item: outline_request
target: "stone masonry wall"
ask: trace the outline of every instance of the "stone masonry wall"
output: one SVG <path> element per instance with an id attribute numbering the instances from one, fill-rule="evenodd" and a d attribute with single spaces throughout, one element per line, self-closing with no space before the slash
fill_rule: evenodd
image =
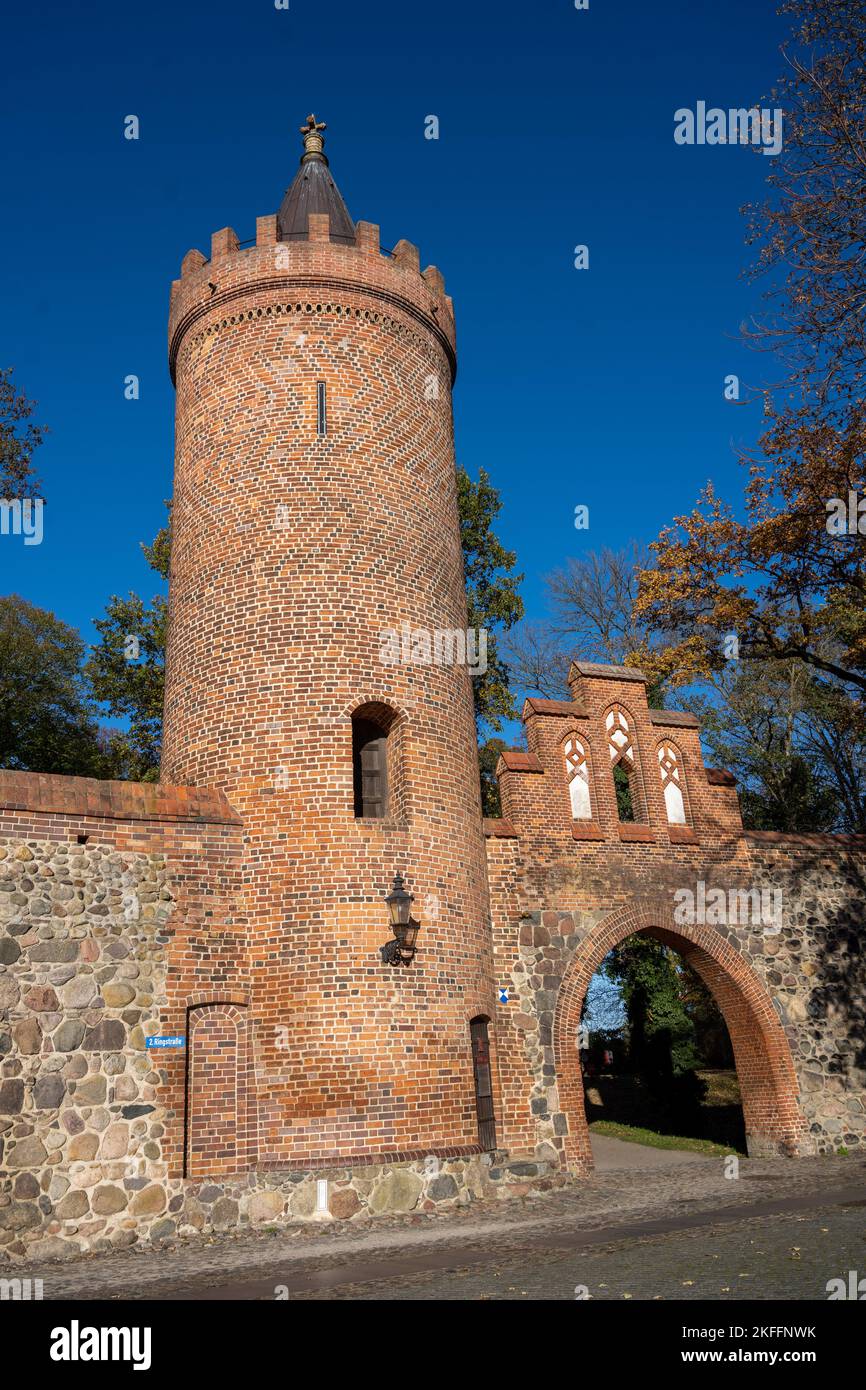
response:
<path id="1" fill-rule="evenodd" d="M 243 931 L 232 906 L 243 841 L 238 819 L 220 793 L 0 771 L 0 1251 L 19 1257 L 33 1242 L 69 1243 L 73 1251 L 149 1229 L 166 1211 L 171 1184 L 182 1178 L 185 1128 L 185 1054 L 147 1050 L 147 1035 L 186 1031 L 187 1009 L 204 1001 L 241 993 L 244 985 Z"/>
<path id="2" fill-rule="evenodd" d="M 780 934 L 750 933 L 742 941 L 743 952 L 772 995 L 790 1043 L 800 1089 L 800 1104 L 818 1152 L 832 1152 L 842 1148 L 866 1150 L 866 877 L 866 847 L 860 839 L 821 835 L 801 836 L 749 832 L 748 841 L 756 882 L 782 892 L 783 924 Z"/>
<path id="3" fill-rule="evenodd" d="M 158 1215 L 165 1209 L 162 1139 L 165 1133 L 159 1055 L 145 1050 L 145 1035 L 158 1031 L 159 1011 L 166 994 L 166 927 L 175 906 L 162 854 L 119 853 L 106 846 L 0 842 L 0 1011 L 0 1155 L 0 1248 L 19 1252 L 35 1234 L 54 1250 L 58 1236 L 72 1236 L 81 1249 L 98 1239 L 111 1240 L 134 1218 Z"/>

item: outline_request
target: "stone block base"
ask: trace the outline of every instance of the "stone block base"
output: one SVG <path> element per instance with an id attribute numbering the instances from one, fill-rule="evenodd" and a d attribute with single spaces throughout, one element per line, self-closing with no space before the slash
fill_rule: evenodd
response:
<path id="1" fill-rule="evenodd" d="M 213 1180 L 171 1179 L 154 1175 L 127 1177 L 125 1164 L 87 1164 L 70 1173 L 19 1173 L 0 1187 L 0 1263 L 69 1258 L 152 1242 L 314 1222 L 352 1222 L 414 1213 L 430 1215 L 479 1201 L 521 1197 L 567 1185 L 574 1179 L 554 1163 L 535 1158 L 512 1158 L 502 1153 L 440 1159 L 432 1155 L 413 1162 L 324 1167 L 307 1170 L 261 1170 Z"/>

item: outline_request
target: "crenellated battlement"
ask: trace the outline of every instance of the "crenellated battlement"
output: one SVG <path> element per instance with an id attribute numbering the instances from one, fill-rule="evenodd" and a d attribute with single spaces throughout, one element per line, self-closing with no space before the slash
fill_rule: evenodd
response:
<path id="1" fill-rule="evenodd" d="M 445 280 L 438 268 L 431 265 L 421 271 L 419 247 L 401 239 L 390 252 L 382 252 L 378 225 L 359 221 L 354 245 L 332 240 L 328 213 L 309 213 L 307 239 L 279 240 L 277 214 L 257 218 L 255 244 L 243 246 L 230 226 L 212 233 L 210 259 L 194 248 L 183 257 L 180 278 L 172 282 L 169 324 L 169 364 L 174 381 L 178 353 L 185 336 L 203 320 L 231 323 L 287 313 L 287 298 L 295 298 L 294 312 L 316 312 L 379 321 L 390 320 L 394 311 L 426 329 L 441 346 L 448 361 L 452 383 L 456 374 L 456 336 L 452 301 L 445 291 Z M 249 300 L 253 301 L 242 310 L 239 303 Z"/>

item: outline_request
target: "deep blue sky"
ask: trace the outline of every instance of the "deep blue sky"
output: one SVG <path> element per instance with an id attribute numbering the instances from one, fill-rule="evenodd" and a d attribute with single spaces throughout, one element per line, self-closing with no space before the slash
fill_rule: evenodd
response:
<path id="1" fill-rule="evenodd" d="M 503 494 L 500 536 L 518 551 L 530 616 L 542 614 L 544 573 L 587 548 L 653 538 L 675 513 L 688 509 L 708 476 L 734 496 L 742 482 L 731 440 L 753 438 L 761 420 L 756 407 L 726 404 L 722 378 L 731 371 L 756 381 L 762 364 L 736 342 L 738 325 L 758 300 L 740 274 L 749 261 L 739 206 L 759 195 L 772 161 L 737 147 L 679 147 L 673 142 L 674 109 L 696 104 L 743 107 L 765 96 L 781 68 L 778 46 L 787 31 L 771 0 L 595 1 L 582 13 L 568 0 L 372 5 L 342 0 L 293 0 L 287 12 L 264 0 L 73 6 L 50 2 L 6 11 L 0 113 L 6 206 L 1 226 L 2 306 L 0 363 L 11 366 L 53 434 L 38 456 L 48 502 L 42 546 L 0 537 L 0 592 L 16 591 L 93 635 L 90 624 L 112 592 L 153 592 L 157 583 L 137 549 L 160 526 L 171 487 L 173 396 L 166 363 L 167 292 L 188 247 L 209 251 L 211 231 L 231 224 L 243 240 L 254 235 L 256 215 L 275 211 L 301 154 L 298 127 L 311 109 L 326 122 L 330 166 L 354 217 L 381 223 L 383 246 L 408 237 L 442 270 L 456 306 L 460 347 L 456 405 L 458 459 L 474 474 L 483 465 Z M 141 400 L 125 402 L 122 381 L 131 372 L 141 378 Z M 590 245 L 590 271 L 572 266 L 576 243 Z M 590 531 L 574 531 L 576 503 L 590 506 Z M 123 139 L 123 118 L 140 117 L 140 141 Z M 423 138 L 428 114 L 440 119 L 439 142 Z"/>

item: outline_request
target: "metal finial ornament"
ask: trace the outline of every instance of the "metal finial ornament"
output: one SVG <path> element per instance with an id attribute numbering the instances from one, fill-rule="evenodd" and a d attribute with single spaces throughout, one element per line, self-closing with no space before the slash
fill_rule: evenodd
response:
<path id="1" fill-rule="evenodd" d="M 300 131 L 303 135 L 310 134 L 320 131 L 324 131 L 327 127 L 324 122 L 316 122 L 315 114 L 310 114 L 304 126 L 300 127 Z"/>
<path id="2" fill-rule="evenodd" d="M 299 128 L 304 140 L 305 153 L 302 157 L 302 163 L 310 159 L 320 159 L 327 163 L 327 158 L 323 152 L 324 141 L 322 134 L 328 126 L 323 122 L 317 122 L 314 114 L 310 114 L 305 125 Z"/>
<path id="3" fill-rule="evenodd" d="M 304 148 L 294 180 L 285 194 L 277 216 L 278 239 L 282 241 L 307 240 L 309 236 L 309 219 L 312 214 L 327 214 L 329 221 L 329 241 L 350 245 L 355 245 L 355 226 L 331 175 L 328 158 L 323 150 L 326 125 L 311 114 L 300 128 Z"/>

